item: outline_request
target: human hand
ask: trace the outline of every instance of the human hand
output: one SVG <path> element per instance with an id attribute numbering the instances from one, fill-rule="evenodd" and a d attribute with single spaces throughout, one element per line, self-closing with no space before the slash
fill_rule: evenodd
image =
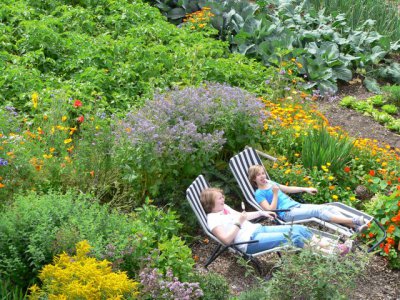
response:
<path id="1" fill-rule="evenodd" d="M 272 190 L 274 194 L 278 193 L 278 192 L 280 189 L 278 185 L 276 184 L 275 183 L 272 187 Z"/>
<path id="2" fill-rule="evenodd" d="M 305 188 L 305 192 L 309 193 L 309 194 L 313 195 L 317 194 L 318 190 L 314 188 L 310 187 L 311 188 Z"/>
<path id="3" fill-rule="evenodd" d="M 275 219 L 277 216 L 275 212 L 267 211 L 261 211 L 261 215 L 270 219 Z"/>
<path id="4" fill-rule="evenodd" d="M 243 211 L 239 216 L 238 222 L 241 224 L 243 224 L 247 219 L 247 212 Z"/>

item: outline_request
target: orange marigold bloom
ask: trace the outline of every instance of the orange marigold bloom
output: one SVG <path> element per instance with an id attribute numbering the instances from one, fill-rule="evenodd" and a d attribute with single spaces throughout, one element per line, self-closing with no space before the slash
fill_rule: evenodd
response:
<path id="1" fill-rule="evenodd" d="M 6 186 L 2 183 L 0 183 L 0 188 L 4 188 Z"/>
<path id="2" fill-rule="evenodd" d="M 346 166 L 344 168 L 344 172 L 348 173 L 348 171 L 349 173 L 351 169 L 349 168 L 351 167 Z"/>

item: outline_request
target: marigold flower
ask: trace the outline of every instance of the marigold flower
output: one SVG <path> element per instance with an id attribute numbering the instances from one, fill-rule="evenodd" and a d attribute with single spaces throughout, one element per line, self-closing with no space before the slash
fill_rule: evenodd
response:
<path id="1" fill-rule="evenodd" d="M 2 183 L 0 183 L 0 188 L 4 188 L 6 186 Z"/>
<path id="2" fill-rule="evenodd" d="M 349 173 L 351 169 L 349 168 L 351 167 L 345 166 L 344 168 L 344 172 Z"/>
<path id="3" fill-rule="evenodd" d="M 76 109 L 77 108 L 82 106 L 82 102 L 79 100 L 75 100 L 73 105 Z"/>
<path id="4" fill-rule="evenodd" d="M 32 98 L 33 108 L 36 109 L 38 105 L 39 94 L 36 92 L 35 91 L 32 95 Z"/>

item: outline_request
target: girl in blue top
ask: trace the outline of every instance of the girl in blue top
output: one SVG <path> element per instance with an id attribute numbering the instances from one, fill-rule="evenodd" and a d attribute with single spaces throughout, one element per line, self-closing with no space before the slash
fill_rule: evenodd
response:
<path id="1" fill-rule="evenodd" d="M 310 187 L 287 186 L 278 184 L 275 182 L 268 180 L 263 166 L 259 165 L 255 165 L 250 167 L 248 171 L 249 179 L 252 185 L 257 188 L 255 194 L 255 198 L 262 208 L 266 210 L 287 209 L 291 211 L 278 213 L 279 218 L 286 222 L 308 219 L 314 217 L 325 221 L 342 224 L 354 228 L 358 233 L 367 229 L 367 225 L 363 217 L 355 218 L 350 218 L 343 215 L 332 206 L 321 204 L 323 205 L 309 204 L 301 204 L 289 197 L 286 193 L 293 193 L 306 192 L 313 195 L 317 194 L 317 189 Z"/>

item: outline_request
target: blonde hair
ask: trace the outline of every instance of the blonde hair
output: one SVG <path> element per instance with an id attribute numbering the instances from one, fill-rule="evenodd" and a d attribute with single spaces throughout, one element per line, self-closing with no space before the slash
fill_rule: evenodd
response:
<path id="1" fill-rule="evenodd" d="M 200 199 L 202 205 L 206 213 L 211 213 L 215 205 L 216 193 L 218 192 L 222 194 L 223 194 L 223 191 L 221 189 L 217 188 L 206 188 L 201 192 Z"/>
<path id="2" fill-rule="evenodd" d="M 257 176 L 261 171 L 265 172 L 264 167 L 260 165 L 253 165 L 249 167 L 248 172 L 248 178 L 250 182 L 253 187 L 257 188 L 257 184 L 256 184 L 255 180 Z"/>

